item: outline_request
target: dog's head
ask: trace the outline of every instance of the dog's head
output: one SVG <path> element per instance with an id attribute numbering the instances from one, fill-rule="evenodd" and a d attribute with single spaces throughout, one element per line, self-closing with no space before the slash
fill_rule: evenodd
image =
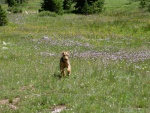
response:
<path id="1" fill-rule="evenodd" d="M 62 52 L 62 57 L 65 62 L 67 62 L 69 59 L 69 53 L 67 52 Z"/>

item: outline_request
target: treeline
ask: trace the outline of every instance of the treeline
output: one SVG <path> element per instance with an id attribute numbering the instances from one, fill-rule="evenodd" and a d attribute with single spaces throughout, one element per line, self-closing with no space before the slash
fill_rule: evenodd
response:
<path id="1" fill-rule="evenodd" d="M 105 0 L 43 0 L 43 2 L 41 4 L 41 9 L 39 9 L 39 12 L 44 11 L 49 11 L 54 12 L 58 14 L 66 13 L 70 12 L 82 14 L 93 14 L 102 12 L 104 8 Z M 139 2 L 139 8 L 144 9 L 145 9 L 145 10 L 150 12 L 150 0 L 130 0 L 130 2 Z"/>
<path id="2" fill-rule="evenodd" d="M 43 0 L 43 2 L 41 4 L 41 9 L 39 9 L 40 13 L 42 11 L 49 11 L 54 12 L 60 14 L 67 12 L 67 13 L 70 12 L 78 13 L 83 14 L 91 14 L 98 13 L 102 12 L 104 5 L 104 0 Z"/>
<path id="3" fill-rule="evenodd" d="M 52 12 L 51 15 L 53 12 L 53 16 L 55 16 L 55 14 L 71 13 L 86 14 L 90 14 L 101 13 L 103 11 L 105 3 L 105 0 L 43 0 L 41 4 L 41 9 L 40 7 L 39 12 L 47 11 L 48 12 Z M 14 13 L 21 13 L 22 11 L 22 4 L 27 4 L 28 2 L 28 0 L 0 0 L 0 3 L 3 3 L 8 4 L 8 11 Z M 139 2 L 139 8 L 144 9 L 150 12 L 150 0 L 129 0 L 132 2 Z M 6 11 L 4 11 L 0 4 L 0 26 L 6 25 L 8 23 L 7 20 L 8 20 L 6 15 Z"/>
<path id="4" fill-rule="evenodd" d="M 28 0 L 4 0 L 3 2 L 6 4 L 8 4 L 8 8 L 7 11 L 14 13 L 22 13 L 22 4 L 27 4 Z"/>
<path id="5" fill-rule="evenodd" d="M 24 3 L 27 3 L 28 0 L 0 0 L 0 3 L 3 3 L 8 4 L 9 7 L 12 7 L 17 6 Z"/>

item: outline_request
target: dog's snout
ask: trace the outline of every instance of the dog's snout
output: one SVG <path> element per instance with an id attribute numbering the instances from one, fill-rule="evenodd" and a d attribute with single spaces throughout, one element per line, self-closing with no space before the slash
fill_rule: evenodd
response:
<path id="1" fill-rule="evenodd" d="M 64 58 L 65 61 L 69 60 L 67 59 L 69 58 Z"/>

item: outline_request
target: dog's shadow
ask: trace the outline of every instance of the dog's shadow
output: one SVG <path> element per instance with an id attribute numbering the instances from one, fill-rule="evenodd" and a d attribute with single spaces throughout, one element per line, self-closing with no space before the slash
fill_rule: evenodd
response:
<path id="1" fill-rule="evenodd" d="M 60 79 L 63 77 L 59 74 L 61 73 L 54 73 L 54 77 Z"/>
<path id="2" fill-rule="evenodd" d="M 63 78 L 69 78 L 69 76 L 66 76 L 64 77 L 60 75 L 62 74 L 58 73 L 54 73 L 53 77 L 56 78 L 60 79 Z"/>

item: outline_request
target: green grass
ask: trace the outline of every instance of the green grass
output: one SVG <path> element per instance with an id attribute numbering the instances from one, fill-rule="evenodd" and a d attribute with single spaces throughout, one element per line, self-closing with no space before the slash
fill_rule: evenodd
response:
<path id="1" fill-rule="evenodd" d="M 119 7 L 121 5 L 116 5 L 117 3 L 121 4 L 125 4 L 129 1 L 123 0 L 116 0 L 116 2 L 109 1 L 107 0 L 107 11 L 99 15 L 90 15 L 86 16 L 82 15 L 66 14 L 54 17 L 40 17 L 37 13 L 8 14 L 9 20 L 9 24 L 6 26 L 0 27 L 0 112 L 5 113 L 33 113 L 37 112 L 46 113 L 51 112 L 52 107 L 56 105 L 64 105 L 68 108 L 61 112 L 70 113 L 130 113 L 149 113 L 150 109 L 150 97 L 149 99 L 150 91 L 150 45 L 150 32 L 149 28 L 150 22 L 150 14 L 146 12 L 141 12 L 135 7 L 134 11 L 129 12 L 125 11 L 121 12 L 112 11 L 110 14 L 111 7 L 118 7 L 124 10 L 126 8 Z M 59 61 L 62 51 L 69 51 L 71 55 L 70 60 L 72 67 L 72 74 L 68 77 L 59 78 Z M 29 5 L 24 8 L 24 11 L 36 11 L 38 8 L 38 1 L 29 3 Z M 20 98 L 20 100 L 15 106 L 19 109 L 15 110 L 9 106 L 12 105 L 15 98 Z M 5 104 L 1 104 L 1 100 L 4 100 L 9 98 L 9 103 Z M 35 4 L 33 10 L 31 4 Z M 42 38 L 44 37 L 48 37 L 48 39 Z"/>

